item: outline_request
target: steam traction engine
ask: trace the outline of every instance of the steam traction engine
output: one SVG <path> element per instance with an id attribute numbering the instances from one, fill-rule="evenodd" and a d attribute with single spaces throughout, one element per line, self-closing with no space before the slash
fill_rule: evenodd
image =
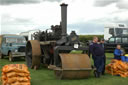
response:
<path id="1" fill-rule="evenodd" d="M 61 7 L 61 21 L 60 25 L 52 26 L 51 27 L 51 32 L 49 32 L 49 30 L 44 31 L 40 32 L 38 32 L 34 34 L 35 40 L 31 40 L 27 42 L 26 49 L 26 60 L 28 67 L 36 69 L 40 67 L 41 64 L 50 65 L 55 65 L 55 67 L 54 69 L 56 77 L 60 79 L 69 78 L 67 79 L 78 78 L 85 78 L 89 76 L 92 69 L 91 67 L 90 60 L 87 54 L 84 53 L 89 49 L 86 47 L 84 47 L 80 45 L 80 43 L 78 35 L 76 35 L 75 31 L 73 31 L 69 34 L 71 35 L 67 35 L 67 4 L 64 4 L 64 3 L 60 5 Z M 73 50 L 82 50 L 83 52 L 83 54 L 75 54 L 69 53 Z"/>

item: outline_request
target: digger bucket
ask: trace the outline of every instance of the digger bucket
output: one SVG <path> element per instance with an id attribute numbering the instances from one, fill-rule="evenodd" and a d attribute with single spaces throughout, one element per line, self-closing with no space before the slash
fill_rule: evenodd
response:
<path id="1" fill-rule="evenodd" d="M 61 69 L 60 67 L 57 67 L 54 69 L 56 77 L 60 79 L 75 79 L 84 78 L 88 78 L 90 75 L 91 69 L 92 71 L 91 64 L 91 63 L 88 55 L 84 54 L 59 54 L 59 55 L 61 59 L 62 65 Z"/>

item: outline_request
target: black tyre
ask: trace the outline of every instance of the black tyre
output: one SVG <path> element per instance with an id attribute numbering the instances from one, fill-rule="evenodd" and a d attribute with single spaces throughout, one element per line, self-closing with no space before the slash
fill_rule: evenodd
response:
<path id="1" fill-rule="evenodd" d="M 13 56 L 11 52 L 9 52 L 9 61 L 13 62 L 11 61 L 13 61 Z"/>
<path id="2" fill-rule="evenodd" d="M 3 59 L 3 55 L 0 51 L 0 59 Z"/>

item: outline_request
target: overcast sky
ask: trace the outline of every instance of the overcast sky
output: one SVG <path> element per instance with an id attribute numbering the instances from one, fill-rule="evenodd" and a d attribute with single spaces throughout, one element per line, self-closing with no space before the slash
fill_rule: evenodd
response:
<path id="1" fill-rule="evenodd" d="M 67 3 L 68 5 L 68 29 L 68 33 L 72 32 L 71 31 L 71 30 L 75 30 L 78 34 L 103 34 L 104 28 L 104 24 L 109 23 L 124 23 L 128 24 L 128 0 L 0 0 L 0 33 L 5 34 L 5 33 L 8 34 L 9 33 L 14 34 L 30 30 L 35 29 L 39 29 L 44 30 L 50 28 L 51 25 L 59 25 L 61 18 L 60 14 L 61 16 L 60 4 L 63 3 Z"/>

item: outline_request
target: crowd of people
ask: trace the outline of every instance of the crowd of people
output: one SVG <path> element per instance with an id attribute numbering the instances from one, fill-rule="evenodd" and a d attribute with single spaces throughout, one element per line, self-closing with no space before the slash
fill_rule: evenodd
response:
<path id="1" fill-rule="evenodd" d="M 102 75 L 105 75 L 105 71 L 106 57 L 105 52 L 104 39 L 100 39 L 99 41 L 98 37 L 94 36 L 93 39 L 94 40 L 90 43 L 89 48 L 89 53 L 92 54 L 92 58 L 94 62 L 94 66 L 96 69 L 94 72 L 95 77 L 98 78 Z M 128 57 L 126 57 L 124 52 L 123 51 L 122 49 L 121 51 L 121 45 L 117 45 L 116 49 L 114 51 L 114 59 L 121 60 L 124 62 L 128 62 Z"/>

